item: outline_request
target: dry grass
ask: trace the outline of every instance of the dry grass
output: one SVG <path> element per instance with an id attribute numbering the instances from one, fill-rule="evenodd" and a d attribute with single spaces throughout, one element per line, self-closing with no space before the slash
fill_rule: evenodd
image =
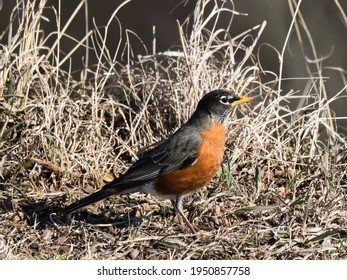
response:
<path id="1" fill-rule="evenodd" d="M 277 75 L 261 68 L 256 45 L 266 23 L 261 24 L 231 39 L 227 31 L 215 24 L 222 13 L 232 17 L 239 16 L 236 11 L 216 6 L 214 1 L 199 1 L 193 16 L 179 26 L 181 37 L 181 50 L 150 54 L 136 58 L 131 49 L 130 32 L 126 33 L 127 49 L 118 51 L 127 55 L 128 63 L 123 66 L 116 61 L 117 53 L 110 53 L 106 47 L 109 25 L 118 23 L 114 17 L 104 29 L 86 30 L 86 36 L 67 54 L 61 55 L 59 39 L 68 35 L 65 31 L 68 26 L 60 26 L 60 20 L 56 17 L 57 33 L 45 37 L 40 28 L 47 0 L 19 1 L 7 30 L 1 34 L 0 59 L 0 258 L 5 259 L 219 259 L 342 259 L 347 257 L 347 201 L 346 197 L 347 177 L 347 146 L 345 137 L 337 133 L 334 114 L 329 105 L 335 100 L 346 101 L 346 87 L 328 99 L 324 83 L 324 71 L 318 58 L 311 65 L 306 88 L 299 92 L 281 92 L 282 74 Z M 109 180 L 126 170 L 142 149 L 168 135 L 188 118 L 203 93 L 216 88 L 227 88 L 242 94 L 257 97 L 255 101 L 230 116 L 225 167 L 211 185 L 185 200 L 185 207 L 189 212 L 189 217 L 201 230 L 197 236 L 185 233 L 167 203 L 145 194 L 135 194 L 113 198 L 86 208 L 69 225 L 61 216 L 61 207 L 101 187 L 104 180 Z M 100 60 L 95 67 L 81 72 L 81 81 L 74 80 L 70 72 L 62 71 L 62 65 L 68 63 L 74 51 L 80 47 L 86 48 L 86 53 L 93 51 Z M 293 0 L 293 24 L 288 32 L 309 33 Z M 57 37 L 52 49 L 46 46 L 49 36 Z M 277 53 L 281 70 L 285 47 Z M 261 82 L 265 74 L 273 78 L 271 82 Z M 81 2 L 71 20 L 82 9 L 85 2 Z M 289 106 L 291 101 L 299 101 L 297 107 Z M 214 7 L 212 13 L 206 14 L 205 8 Z M 341 71 L 342 80 L 346 73 Z"/>

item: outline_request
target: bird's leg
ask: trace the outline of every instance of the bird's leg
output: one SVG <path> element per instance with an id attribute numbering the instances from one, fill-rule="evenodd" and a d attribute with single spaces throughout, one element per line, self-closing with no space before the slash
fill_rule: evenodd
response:
<path id="1" fill-rule="evenodd" d="M 184 216 L 183 209 L 183 196 L 178 194 L 177 196 L 176 194 L 176 198 L 175 202 L 172 201 L 173 204 L 176 212 L 182 217 L 184 221 L 194 235 L 196 232 L 193 226 L 189 221 L 185 215 Z"/>
<path id="2" fill-rule="evenodd" d="M 176 217 L 178 217 L 178 220 L 180 224 L 182 224 L 182 220 L 181 215 L 177 215 L 176 204 L 175 199 L 170 199 L 171 202 L 174 209 L 174 213 L 175 215 L 173 217 L 173 223 Z"/>

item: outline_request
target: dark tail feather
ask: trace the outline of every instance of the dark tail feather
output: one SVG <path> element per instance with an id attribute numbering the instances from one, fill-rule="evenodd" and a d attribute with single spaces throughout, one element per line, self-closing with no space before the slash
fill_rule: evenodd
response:
<path id="1" fill-rule="evenodd" d="M 111 183 L 107 185 L 106 185 L 100 190 L 92 194 L 73 203 L 67 206 L 64 210 L 64 215 L 66 215 L 78 209 L 96 202 L 113 195 L 119 194 L 128 193 L 136 191 L 136 189 L 125 185 L 113 186 L 115 185 Z"/>

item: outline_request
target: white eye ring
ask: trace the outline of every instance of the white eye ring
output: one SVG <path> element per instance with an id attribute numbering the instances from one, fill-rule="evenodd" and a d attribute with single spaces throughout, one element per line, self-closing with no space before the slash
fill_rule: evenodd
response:
<path id="1" fill-rule="evenodd" d="M 229 104 L 228 100 L 229 100 L 227 96 L 224 95 L 220 97 L 220 102 L 223 104 Z"/>

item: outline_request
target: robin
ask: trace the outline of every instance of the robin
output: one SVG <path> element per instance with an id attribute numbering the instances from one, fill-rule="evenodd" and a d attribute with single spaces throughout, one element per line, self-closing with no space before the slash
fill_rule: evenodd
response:
<path id="1" fill-rule="evenodd" d="M 226 135 L 224 122 L 233 105 L 251 101 L 253 98 L 244 96 L 239 97 L 229 90 L 214 90 L 203 96 L 191 118 L 166 140 L 140 157 L 125 173 L 106 185 L 98 191 L 67 206 L 64 212 L 66 214 L 110 196 L 138 192 L 148 193 L 162 198 L 171 200 L 177 213 L 181 216 L 188 227 L 195 234 L 194 228 L 183 213 L 183 198 L 208 184 L 215 175 L 221 165 L 224 152 Z"/>

